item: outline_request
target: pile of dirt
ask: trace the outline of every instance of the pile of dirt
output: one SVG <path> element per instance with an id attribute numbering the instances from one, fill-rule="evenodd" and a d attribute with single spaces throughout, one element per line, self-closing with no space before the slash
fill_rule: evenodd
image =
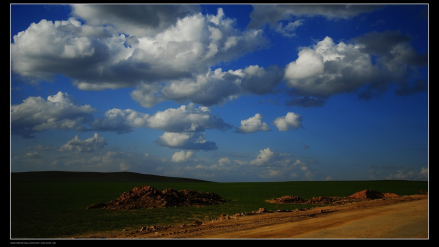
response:
<path id="1" fill-rule="evenodd" d="M 395 197 L 399 197 L 397 194 L 393 193 L 383 193 L 377 192 L 379 191 L 365 189 L 365 190 L 360 191 L 350 196 L 349 197 L 349 198 L 362 199 L 377 199 Z"/>
<path id="2" fill-rule="evenodd" d="M 349 197 L 349 198 L 360 199 L 377 199 L 385 197 L 383 195 L 383 194 L 374 190 L 370 190 L 366 189 L 355 193 L 350 196 Z"/>
<path id="3" fill-rule="evenodd" d="M 287 195 L 285 196 L 281 196 L 283 197 L 267 200 L 266 201 L 266 202 L 273 203 L 305 203 L 306 201 L 298 196 L 295 196 Z"/>
<path id="4" fill-rule="evenodd" d="M 394 193 L 383 193 L 384 198 L 390 198 L 392 197 L 395 198 L 400 196 Z"/>
<path id="5" fill-rule="evenodd" d="M 207 192 L 207 193 L 188 190 L 182 190 L 178 191 L 171 188 L 160 191 L 148 185 L 144 185 L 140 187 L 136 187 L 129 191 L 123 193 L 118 199 L 105 203 L 99 203 L 88 206 L 86 209 L 93 209 L 97 208 L 117 210 L 126 210 L 140 208 L 151 208 L 170 207 L 193 206 L 197 206 L 221 204 L 227 201 L 215 193 Z"/>
<path id="6" fill-rule="evenodd" d="M 306 204 L 330 204 L 342 201 L 342 199 L 340 198 L 323 197 L 323 196 L 318 197 L 314 197 L 311 199 L 306 200 L 301 198 L 297 196 L 286 195 L 279 198 L 272 199 L 270 200 L 266 200 L 266 202 L 273 203 L 285 204 L 285 203 Z"/>
<path id="7" fill-rule="evenodd" d="M 370 190 L 366 189 L 358 192 L 350 196 L 346 197 L 326 197 L 322 196 L 318 197 L 314 197 L 311 199 L 305 200 L 297 196 L 286 195 L 279 198 L 272 199 L 270 200 L 266 200 L 266 202 L 273 203 L 277 203 L 284 204 L 282 203 L 305 204 L 326 204 L 343 203 L 351 201 L 352 199 L 357 200 L 379 199 L 384 198 L 400 197 L 394 193 L 381 193 L 374 190 Z"/>
<path id="8" fill-rule="evenodd" d="M 306 201 L 305 203 L 308 204 L 330 204 L 335 203 L 340 201 L 342 200 L 338 198 L 326 197 L 321 196 L 319 197 L 315 197 Z"/>

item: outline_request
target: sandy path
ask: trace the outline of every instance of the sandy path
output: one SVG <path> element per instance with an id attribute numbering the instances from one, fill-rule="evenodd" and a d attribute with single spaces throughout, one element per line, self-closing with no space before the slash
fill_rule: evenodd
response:
<path id="1" fill-rule="evenodd" d="M 324 238 L 322 239 L 370 238 L 374 239 L 379 238 L 411 238 L 428 239 L 428 195 L 414 195 L 395 198 L 371 200 L 335 206 L 329 206 L 314 208 L 302 211 L 265 213 L 238 217 L 212 222 L 206 222 L 199 226 L 188 226 L 172 227 L 150 232 L 145 231 L 117 232 L 97 234 L 93 236 L 82 236 L 82 238 L 170 238 L 183 239 L 187 238 L 196 239 L 264 239 L 268 238 L 275 239 L 288 239 L 292 238 L 311 239 Z"/>
<path id="2" fill-rule="evenodd" d="M 352 219 L 349 221 L 333 227 L 324 228 L 294 236 L 297 238 L 428 238 L 428 204 L 426 200 L 419 201 L 415 201 L 383 207 L 376 209 L 371 209 L 363 210 L 360 215 L 359 212 L 345 213 L 335 216 L 341 219 Z M 337 221 L 337 220 L 328 218 L 327 220 Z"/>
<path id="3" fill-rule="evenodd" d="M 290 222 L 242 230 L 240 231 L 227 232 L 205 236 L 199 236 L 202 238 L 304 238 L 308 239 L 313 238 L 380 238 L 428 238 L 428 205 L 427 200 L 420 200 L 418 201 L 412 201 L 399 204 L 343 212 L 343 211 L 318 217 L 314 217 L 309 219 L 295 222 Z"/>

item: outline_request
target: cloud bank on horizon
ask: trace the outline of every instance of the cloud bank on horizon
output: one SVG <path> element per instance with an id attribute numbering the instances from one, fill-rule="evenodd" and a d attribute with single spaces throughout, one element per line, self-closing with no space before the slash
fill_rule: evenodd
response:
<path id="1" fill-rule="evenodd" d="M 167 175 L 188 176 L 221 181 L 262 180 L 282 180 L 335 178 L 328 167 L 319 169 L 317 164 L 325 164 L 325 157 L 308 151 L 320 145 L 308 145 L 306 134 L 299 134 L 305 142 L 306 156 L 297 151 L 289 152 L 284 148 L 297 141 L 291 134 L 289 140 L 275 141 L 282 133 L 296 133 L 309 131 L 304 121 L 318 113 L 314 109 L 325 109 L 332 98 L 356 95 L 357 99 L 366 104 L 374 99 L 379 99 L 391 89 L 397 101 L 427 93 L 428 81 L 425 73 L 428 62 L 427 36 L 415 36 L 406 30 L 381 28 L 377 31 L 372 27 L 386 24 L 383 16 L 411 6 L 365 5 L 253 5 L 247 16 L 249 23 L 239 23 L 243 14 L 227 13 L 236 6 L 160 5 L 102 5 L 72 4 L 64 19 L 54 20 L 50 17 L 29 24 L 27 28 L 11 34 L 11 137 L 11 170 L 66 169 L 105 170 L 131 170 Z M 400 169 L 361 172 L 360 179 L 377 178 L 427 179 L 428 173 L 427 157 L 418 152 Z M 111 140 L 125 142 L 139 131 L 148 131 L 156 140 L 148 139 L 148 143 L 154 143 L 157 150 L 165 149 L 176 153 L 160 156 L 160 151 L 124 152 L 115 147 L 107 149 L 108 144 L 104 135 L 116 134 Z M 28 142 L 51 137 L 54 131 L 74 132 L 74 136 L 56 148 L 48 141 L 30 148 Z M 37 88 L 45 85 L 53 92 L 43 97 L 23 94 L 14 101 L 14 95 L 26 88 Z M 79 92 L 95 95 L 118 92 L 111 107 L 105 109 L 100 102 Z M 286 99 L 281 107 L 261 108 L 246 102 L 254 97 L 267 102 L 274 99 Z M 357 35 L 343 37 L 343 32 L 335 27 L 350 20 L 358 22 Z M 418 145 L 409 148 L 425 149 L 428 145 L 425 127 L 429 122 L 422 122 L 409 125 L 424 125 L 422 139 L 413 141 Z M 307 35 L 307 30 L 315 28 L 316 22 L 328 24 L 327 32 Z M 428 21 L 421 19 L 429 5 L 418 5 L 416 17 L 427 26 Z M 228 139 L 233 154 L 218 144 L 214 137 Z M 272 62 L 256 55 L 262 53 L 279 55 L 279 59 Z M 60 85 L 59 77 L 68 79 L 69 87 Z M 233 142 L 245 138 L 246 146 Z M 419 103 L 409 103 L 426 109 L 427 105 Z M 26 150 L 18 143 L 28 141 Z M 381 167 L 385 167 L 389 161 L 383 158 Z M 360 25 L 368 24 L 368 28 L 358 29 Z M 116 104 L 120 98 L 121 105 L 131 107 L 124 108 Z M 19 15 L 18 11 L 11 11 L 11 15 Z M 278 49 L 277 44 L 286 44 Z"/>

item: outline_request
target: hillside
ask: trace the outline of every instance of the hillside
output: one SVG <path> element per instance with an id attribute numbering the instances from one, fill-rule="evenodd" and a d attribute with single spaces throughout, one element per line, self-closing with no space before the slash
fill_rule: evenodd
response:
<path id="1" fill-rule="evenodd" d="M 80 182 L 112 182 L 127 183 L 125 182 L 134 183 L 201 183 L 212 183 L 209 181 L 177 177 L 170 177 L 155 175 L 135 173 L 133 172 L 80 172 L 58 171 L 34 171 L 30 172 L 17 172 L 11 173 L 11 182 L 28 182 L 32 183 L 39 182 L 67 182 L 71 183 Z"/>

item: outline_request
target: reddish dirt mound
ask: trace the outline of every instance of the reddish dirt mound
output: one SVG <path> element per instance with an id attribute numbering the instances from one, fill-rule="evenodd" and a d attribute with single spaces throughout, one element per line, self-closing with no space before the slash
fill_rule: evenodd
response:
<path id="1" fill-rule="evenodd" d="M 392 193 L 381 193 L 374 190 L 370 190 L 366 189 L 367 190 L 360 191 L 348 197 L 342 198 L 344 197 L 336 197 L 338 198 L 319 196 L 321 197 L 314 197 L 311 199 L 305 200 L 297 196 L 293 196 L 289 195 L 269 200 L 266 200 L 266 202 L 273 203 L 288 203 L 319 204 L 325 204 L 342 203 L 350 201 L 353 199 L 363 200 L 372 199 L 388 198 L 395 197 L 400 197 L 396 194 Z"/>
<path id="2" fill-rule="evenodd" d="M 319 197 L 315 197 L 311 199 L 305 200 L 297 196 L 294 196 L 289 195 L 269 200 L 266 200 L 266 202 L 273 203 L 295 203 L 300 204 L 298 203 L 309 204 L 330 204 L 340 202 L 344 199 L 340 198 L 336 198 L 326 197 L 321 196 Z"/>
<path id="3" fill-rule="evenodd" d="M 185 206 L 196 206 L 220 204 L 225 202 L 226 200 L 214 193 L 208 192 L 207 193 L 188 190 L 182 190 L 178 191 L 174 189 L 166 189 L 160 192 L 153 187 L 146 185 L 140 187 L 136 187 L 129 191 L 123 193 L 118 199 L 105 203 L 99 203 L 88 206 L 86 209 L 90 209 L 99 208 L 117 210 L 126 210 L 140 208 L 176 207 Z"/>
<path id="4" fill-rule="evenodd" d="M 306 201 L 305 203 L 308 204 L 330 204 L 335 203 L 341 200 L 337 198 L 325 197 L 319 196 L 321 197 L 315 197 Z"/>
<path id="5" fill-rule="evenodd" d="M 374 190 L 370 190 L 366 189 L 361 191 L 360 191 L 353 194 L 354 195 L 349 196 L 349 198 L 362 199 L 376 199 L 383 198 L 384 196 L 383 194 Z"/>
<path id="6" fill-rule="evenodd" d="M 305 201 L 305 200 L 297 196 L 285 195 L 287 196 L 282 196 L 282 197 L 269 200 L 266 200 L 266 202 L 273 203 L 304 203 Z"/>
<path id="7" fill-rule="evenodd" d="M 387 198 L 394 197 L 398 197 L 400 196 L 394 193 L 383 193 L 384 197 Z"/>
<path id="8" fill-rule="evenodd" d="M 358 192 L 350 196 L 349 197 L 349 198 L 362 199 L 375 199 L 386 198 L 395 197 L 399 197 L 397 194 L 393 193 L 381 193 L 374 190 L 370 190 L 366 189 Z"/>

